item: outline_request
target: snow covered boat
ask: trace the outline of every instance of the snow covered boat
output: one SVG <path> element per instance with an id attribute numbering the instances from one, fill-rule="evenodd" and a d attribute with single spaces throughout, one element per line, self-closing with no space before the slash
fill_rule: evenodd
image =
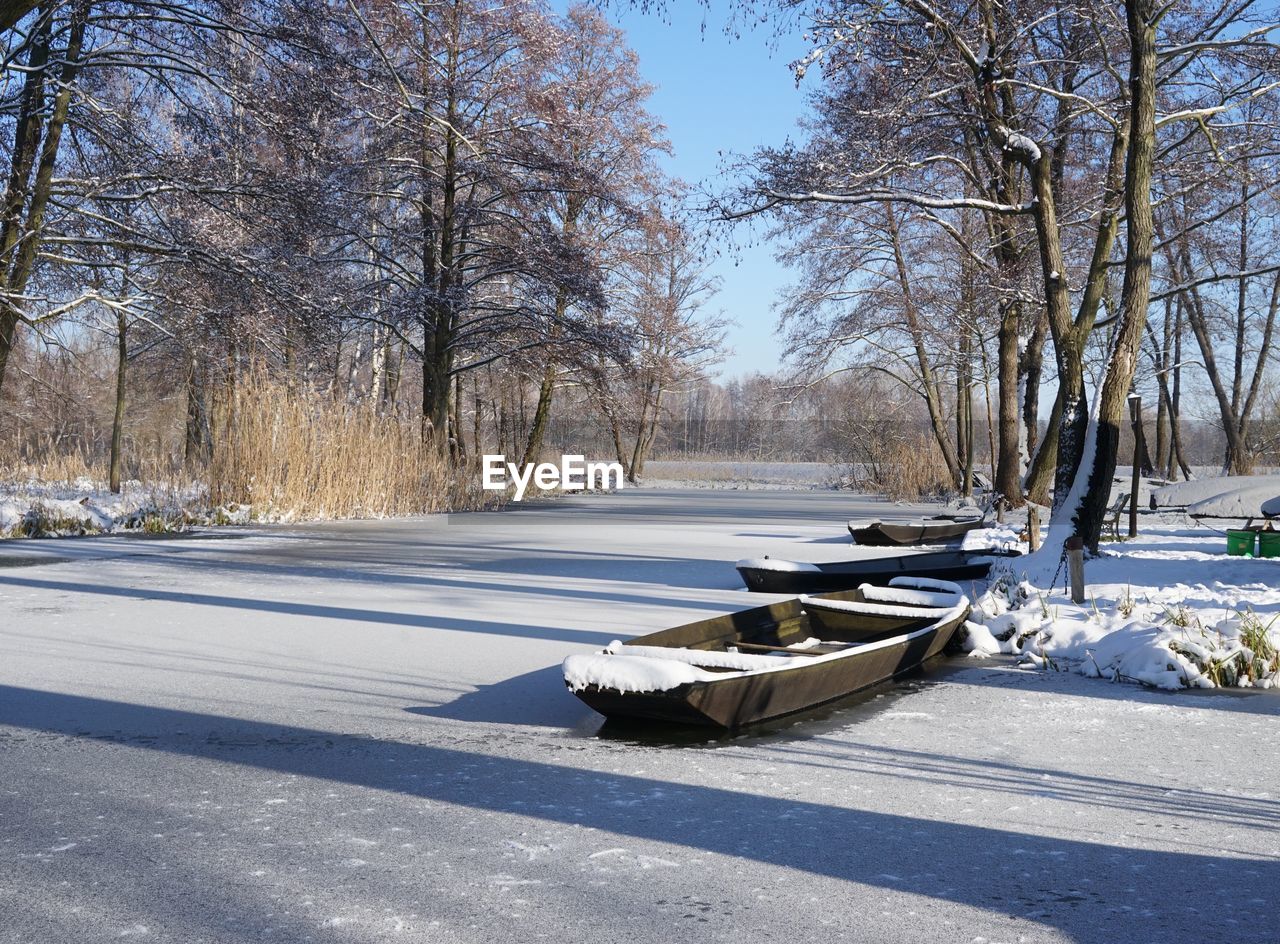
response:
<path id="1" fill-rule="evenodd" d="M 848 529 L 856 544 L 870 546 L 903 546 L 944 543 L 962 539 L 966 533 L 981 526 L 984 519 L 979 516 L 963 516 L 946 514 L 927 518 L 886 520 L 869 522 L 853 520 L 848 522 Z"/>
<path id="2" fill-rule="evenodd" d="M 696 622 L 610 645 L 598 653 L 569 656 L 562 666 L 567 687 L 588 705 L 609 718 L 636 718 L 731 729 L 808 709 L 910 672 L 941 653 L 968 614 L 969 602 L 957 584 L 917 577 L 897 577 L 886 587 L 864 585 L 854 590 L 789 600 Z"/>
<path id="3" fill-rule="evenodd" d="M 1280 475 L 1256 475 L 1252 476 L 1218 476 L 1167 485 L 1151 492 L 1150 509 L 1169 511 L 1184 510 L 1193 517 L 1245 518 L 1260 517 L 1266 512 L 1262 505 L 1269 499 L 1280 496 Z"/>
<path id="4" fill-rule="evenodd" d="M 735 566 L 749 590 L 757 592 L 798 594 L 848 590 L 865 583 L 876 585 L 889 584 L 893 578 L 910 575 L 952 581 L 976 580 L 985 578 L 996 556 L 1012 556 L 1007 552 L 989 550 L 975 551 L 948 550 L 935 552 L 915 553 L 815 564 L 768 558 L 741 559 Z"/>

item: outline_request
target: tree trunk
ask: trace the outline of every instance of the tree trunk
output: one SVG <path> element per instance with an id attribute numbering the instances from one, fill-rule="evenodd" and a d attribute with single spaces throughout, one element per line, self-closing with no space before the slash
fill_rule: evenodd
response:
<path id="1" fill-rule="evenodd" d="M 1166 298 L 1161 337 L 1157 339 L 1154 332 L 1150 332 L 1156 351 L 1155 362 L 1159 393 L 1156 426 L 1156 447 L 1155 464 L 1162 475 L 1169 465 L 1169 400 L 1167 388 L 1167 377 L 1171 362 L 1171 338 L 1173 327 L 1173 309 L 1172 298 Z"/>
<path id="2" fill-rule="evenodd" d="M 0 295 L 9 300 L 23 295 L 36 262 L 42 240 L 43 217 L 49 200 L 60 143 L 79 68 L 89 4 L 80 2 L 72 12 L 66 47 L 57 58 L 62 62 L 51 109 L 46 100 L 46 87 L 49 83 L 52 15 L 44 17 L 31 40 L 22 88 L 19 94 L 10 169 L 0 220 Z M 2 390 L 21 314 L 11 300 L 0 304 L 0 390 Z"/>
<path id="3" fill-rule="evenodd" d="M 1089 549 L 1096 552 L 1109 502 L 1117 459 L 1120 425 L 1124 420 L 1149 302 L 1154 228 L 1150 196 L 1155 150 L 1156 0 L 1128 0 L 1125 4 L 1130 44 L 1130 138 L 1126 162 L 1125 204 L 1127 239 L 1124 279 L 1121 292 L 1120 321 L 1100 394 L 1093 463 L 1088 472 L 1088 489 L 1075 515 L 1075 532 Z"/>
<path id="4" fill-rule="evenodd" d="M 538 399 L 527 442 L 521 462 L 522 468 L 537 461 L 541 453 L 545 433 L 548 423 L 555 387 L 557 372 L 555 365 L 549 362 L 546 366 L 540 385 Z"/>
<path id="5" fill-rule="evenodd" d="M 931 430 L 938 444 L 954 486 L 959 487 L 961 474 L 956 451 L 950 441 L 947 431 L 947 422 L 942 408 L 940 387 L 936 379 L 925 341 L 924 330 L 916 305 L 908 271 L 901 249 L 900 231 L 892 207 L 886 204 L 884 210 L 892 247 L 904 312 L 916 359 L 917 370 L 931 425 Z"/>
<path id="6" fill-rule="evenodd" d="M 644 385 L 639 414 L 637 421 L 636 437 L 633 445 L 632 454 L 628 465 L 627 478 L 630 483 L 635 484 L 640 473 L 639 464 L 650 401 L 654 385 L 651 380 L 647 380 Z"/>
<path id="7" fill-rule="evenodd" d="M 1022 418 L 1028 460 L 1037 454 L 1040 439 L 1039 422 L 1040 388 L 1043 370 L 1043 359 L 1048 323 L 1046 311 L 1042 310 L 1037 318 L 1021 360 L 1020 371 L 1022 377 L 1020 385 L 1023 390 Z"/>
<path id="8" fill-rule="evenodd" d="M 1175 307 L 1174 354 L 1173 379 L 1170 397 L 1170 426 L 1171 452 L 1168 478 L 1173 479 L 1173 463 L 1176 461 L 1183 474 L 1185 480 L 1190 481 L 1193 477 L 1189 466 L 1184 458 L 1182 449 L 1180 416 L 1183 330 L 1183 308 L 1181 299 Z"/>
<path id="9" fill-rule="evenodd" d="M 1074 321 L 1064 318 L 1061 306 L 1050 306 L 1048 325 L 1054 344 L 1059 377 L 1058 389 L 1044 437 L 1040 443 L 1026 477 L 1027 491 L 1032 500 L 1042 504 L 1047 502 L 1050 484 L 1054 487 L 1055 509 L 1065 498 L 1080 464 L 1088 428 L 1088 413 L 1085 403 L 1083 358 L 1088 337 L 1094 326 L 1105 291 L 1110 258 L 1118 231 L 1119 213 L 1125 192 L 1125 170 L 1129 140 L 1127 120 L 1112 137 L 1100 220 L 1081 298 Z M 1048 225 L 1055 220 L 1037 215 L 1037 231 L 1041 236 L 1043 265 L 1050 266 L 1053 258 L 1061 258 L 1060 240 L 1049 233 Z M 1062 271 L 1044 272 L 1048 299 L 1066 287 Z"/>
<path id="10" fill-rule="evenodd" d="M 1233 470 L 1249 464 L 1247 445 L 1240 439 L 1239 416 L 1223 380 L 1210 330 L 1208 313 L 1203 299 L 1197 288 L 1193 287 L 1186 293 L 1185 309 L 1188 322 L 1201 352 L 1202 362 L 1218 407 L 1221 424 L 1227 440 L 1224 467 L 1224 471 L 1230 474 L 1238 474 Z M 1191 261 L 1185 243 L 1180 249 L 1181 272 L 1185 276 L 1192 271 Z"/>
<path id="11" fill-rule="evenodd" d="M 481 453 L 482 402 L 479 390 L 479 379 L 476 375 L 473 379 L 473 427 L 472 450 L 473 456 L 479 457 Z"/>
<path id="12" fill-rule="evenodd" d="M 994 489 L 1008 506 L 1017 507 L 1023 503 L 1020 443 L 1019 361 L 1018 336 L 1021 306 L 1018 301 L 1008 300 L 1003 306 L 998 333 L 998 426 L 996 467 Z"/>
<path id="13" fill-rule="evenodd" d="M 380 326 L 375 324 L 372 329 L 371 352 L 371 373 L 369 395 L 376 411 L 380 413 L 382 409 L 386 377 L 385 379 L 388 356 L 389 336 L 384 340 L 383 330 Z"/>
<path id="14" fill-rule="evenodd" d="M 207 411 L 205 405 L 201 375 L 196 355 L 192 352 L 188 357 L 187 384 L 187 412 L 184 456 L 186 467 L 190 470 L 204 464 L 209 456 L 210 434 Z"/>
<path id="15" fill-rule="evenodd" d="M 423 443 L 434 441 L 442 449 L 447 447 L 451 387 L 450 366 L 451 357 L 446 343 L 433 345 L 428 357 L 424 358 L 422 367 L 421 436 Z M 439 317 L 444 318 L 448 316 L 442 313 Z M 440 331 L 441 337 L 448 332 Z"/>
<path id="16" fill-rule="evenodd" d="M 127 319 L 122 309 L 116 309 L 117 347 L 117 371 L 115 404 L 111 440 L 109 470 L 109 488 L 112 493 L 119 494 L 121 490 L 122 445 L 126 395 L 127 341 Z"/>
<path id="17" fill-rule="evenodd" d="M 647 428 L 642 419 L 631 469 L 633 480 L 643 474 L 643 468 L 656 436 L 661 416 L 661 402 L 664 391 L 662 386 L 658 385 L 654 394 L 651 413 Z"/>
<path id="18" fill-rule="evenodd" d="M 387 363 L 387 369 L 383 400 L 384 410 L 393 413 L 398 412 L 399 406 L 398 399 L 400 384 L 402 378 L 405 355 L 405 347 L 402 342 L 396 349 L 394 358 L 388 356 Z"/>
<path id="19" fill-rule="evenodd" d="M 455 459 L 460 462 L 465 461 L 466 457 L 466 447 L 462 424 L 463 404 L 463 394 L 462 377 L 459 373 L 454 375 L 453 380 L 454 392 L 452 402 L 451 425 L 450 446 Z"/>
<path id="20" fill-rule="evenodd" d="M 439 170 L 440 214 L 437 222 L 431 201 L 422 201 L 423 269 L 434 283 L 435 294 L 424 303 L 421 437 L 424 442 L 434 439 L 440 449 L 447 448 L 456 319 L 457 261 L 460 250 L 457 213 L 457 202 L 459 186 L 457 84 L 449 82 L 446 93 L 443 153 Z M 455 9 L 444 69 L 447 76 L 456 76 L 459 66 L 459 18 Z M 424 156 L 423 173 L 427 176 L 426 187 L 432 189 L 434 182 Z"/>
<path id="21" fill-rule="evenodd" d="M 974 453 L 972 399 L 972 333 L 968 325 L 964 325 L 960 338 L 959 358 L 956 364 L 956 418 L 957 450 L 964 465 L 960 493 L 967 498 L 973 493 L 973 459 Z"/>

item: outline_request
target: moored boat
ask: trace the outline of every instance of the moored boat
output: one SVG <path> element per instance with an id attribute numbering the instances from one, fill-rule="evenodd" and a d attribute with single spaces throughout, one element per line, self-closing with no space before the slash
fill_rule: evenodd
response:
<path id="1" fill-rule="evenodd" d="M 910 672 L 941 653 L 969 612 L 969 601 L 955 583 L 916 577 L 897 577 L 886 587 L 864 585 L 854 590 L 784 601 L 668 629 L 611 646 L 598 653 L 568 656 L 564 664 L 565 683 L 586 705 L 611 718 L 639 718 L 732 729 L 808 709 Z"/>
<path id="2" fill-rule="evenodd" d="M 951 581 L 979 580 L 985 578 L 996 557 L 1012 555 L 1008 551 L 990 550 L 972 551 L 949 550 L 935 552 L 913 553 L 816 564 L 764 557 L 740 560 L 735 566 L 749 590 L 757 592 L 798 594 L 828 592 L 852 589 L 864 583 L 879 585 L 887 584 L 895 577 L 911 575 Z"/>
<path id="3" fill-rule="evenodd" d="M 941 515 L 927 518 L 899 519 L 869 521 L 852 520 L 848 522 L 848 529 L 855 543 L 866 546 L 906 546 L 926 544 L 942 544 L 960 540 L 970 531 L 982 526 L 984 518 L 977 516 Z"/>

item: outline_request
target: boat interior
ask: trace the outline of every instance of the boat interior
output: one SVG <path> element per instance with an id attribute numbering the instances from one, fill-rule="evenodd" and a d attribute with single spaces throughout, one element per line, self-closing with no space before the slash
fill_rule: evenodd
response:
<path id="1" fill-rule="evenodd" d="M 683 625 L 631 640 L 629 645 L 676 648 L 802 658 L 829 654 L 861 644 L 921 629 L 938 619 L 946 610 L 937 606 L 917 606 L 885 601 L 886 588 L 865 585 L 857 589 L 784 601 Z M 953 605 L 962 598 L 956 592 L 949 604 Z M 707 665 L 701 667 L 734 671 L 720 666 Z"/>

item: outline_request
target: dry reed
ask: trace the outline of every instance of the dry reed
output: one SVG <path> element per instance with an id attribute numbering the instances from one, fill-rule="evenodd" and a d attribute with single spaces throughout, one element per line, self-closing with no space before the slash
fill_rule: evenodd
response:
<path id="1" fill-rule="evenodd" d="M 81 482 L 105 482 L 108 474 L 106 462 L 89 460 L 79 448 L 61 452 L 51 447 L 32 450 L 25 455 L 15 446 L 10 445 L 0 450 L 0 482 L 36 482 L 44 484 L 65 484 L 69 486 Z"/>
<path id="2" fill-rule="evenodd" d="M 36 440 L 16 446 L 11 442 L 0 446 L 0 488 L 4 494 L 20 503 L 43 498 L 70 498 L 91 493 L 107 494 L 108 490 L 109 470 L 107 457 L 88 457 L 80 446 L 61 447 L 50 440 Z M 171 512 L 197 507 L 202 503 L 205 490 L 204 483 L 182 471 L 169 453 L 160 448 L 140 455 L 136 451 L 126 453 L 124 465 L 126 474 L 123 491 L 137 508 L 162 509 Z"/>
<path id="3" fill-rule="evenodd" d="M 925 434 L 917 437 L 897 438 L 870 436 L 859 443 L 863 461 L 853 467 L 850 477 L 856 488 L 879 492 L 894 500 L 917 501 L 923 498 L 944 496 L 954 492 L 954 483 L 934 441 Z"/>
<path id="4" fill-rule="evenodd" d="M 358 518 L 430 513 L 478 508 L 493 502 L 492 493 L 481 492 L 476 469 L 454 461 L 433 443 L 422 443 L 417 425 L 391 415 L 381 415 L 370 405 L 344 403 L 306 389 L 291 390 L 283 384 L 252 373 L 215 399 L 211 417 L 213 447 L 208 470 L 209 497 L 215 505 L 243 504 L 252 506 L 256 518 Z"/>

